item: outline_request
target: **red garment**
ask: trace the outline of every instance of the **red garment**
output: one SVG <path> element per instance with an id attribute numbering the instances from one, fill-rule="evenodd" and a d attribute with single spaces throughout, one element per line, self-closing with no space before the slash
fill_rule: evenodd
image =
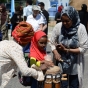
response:
<path id="1" fill-rule="evenodd" d="M 40 61 L 44 60 L 44 56 L 46 55 L 46 51 L 44 50 L 45 51 L 40 51 L 38 48 L 37 43 L 38 41 L 41 37 L 47 35 L 42 31 L 39 31 L 35 32 L 35 33 L 32 39 L 30 48 L 30 52 L 29 57 L 33 57 L 37 59 L 36 60 Z"/>
<path id="2" fill-rule="evenodd" d="M 63 8 L 62 4 L 61 6 L 58 7 L 58 12 L 60 12 L 60 14 Z"/>

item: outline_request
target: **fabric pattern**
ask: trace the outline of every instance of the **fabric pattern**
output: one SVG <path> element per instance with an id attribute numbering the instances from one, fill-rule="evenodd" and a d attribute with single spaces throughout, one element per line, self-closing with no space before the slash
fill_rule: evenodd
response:
<path id="1" fill-rule="evenodd" d="M 15 72 L 16 72 L 17 68 L 18 67 L 20 71 L 21 71 L 24 76 L 32 76 L 35 77 L 40 75 L 37 75 L 37 71 L 31 68 L 28 68 L 27 63 L 25 61 L 24 55 L 22 49 L 22 47 L 14 41 L 10 40 L 12 41 L 4 40 L 0 42 L 0 88 L 4 88 L 11 78 Z"/>
<path id="2" fill-rule="evenodd" d="M 70 49 L 68 48 L 74 49 L 79 47 L 79 44 L 78 33 L 77 33 L 80 22 L 79 17 L 77 12 L 73 7 L 69 6 L 67 7 L 66 7 L 62 10 L 61 15 L 62 17 L 64 13 L 65 14 L 70 18 L 73 23 L 71 27 L 67 29 L 64 25 L 62 25 L 61 30 L 61 34 L 59 36 L 58 40 L 58 44 L 61 43 L 67 48 Z M 63 60 L 67 60 L 70 64 L 69 66 L 67 63 L 63 63 L 62 67 L 63 65 L 63 70 L 65 73 L 72 74 L 73 68 L 72 70 L 73 66 L 74 68 L 76 70 L 75 68 L 76 68 L 78 67 L 75 66 L 75 67 L 74 67 L 74 66 L 74 63 L 76 65 L 77 62 L 77 60 L 78 54 L 72 53 L 61 52 L 60 51 L 61 57 Z M 75 74 L 77 74 L 76 72 Z"/>

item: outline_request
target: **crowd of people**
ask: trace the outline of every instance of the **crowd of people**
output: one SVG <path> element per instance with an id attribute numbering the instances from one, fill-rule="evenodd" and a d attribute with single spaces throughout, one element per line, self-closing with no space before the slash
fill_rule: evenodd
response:
<path id="1" fill-rule="evenodd" d="M 26 7 L 22 8 L 19 6 L 18 5 L 15 9 L 15 12 L 11 19 L 12 29 L 11 35 L 13 38 L 13 40 L 8 40 L 8 28 L 7 30 L 8 15 L 6 11 L 6 7 L 2 3 L 0 6 L 0 37 L 1 35 L 0 42 L 0 68 L 0 86 L 1 88 L 5 88 L 5 87 L 11 78 L 12 78 L 16 71 L 18 67 L 21 72 L 24 76 L 32 76 L 34 81 L 31 86 L 31 88 L 37 88 L 37 81 L 45 80 L 44 79 L 44 72 L 31 67 L 34 64 L 42 70 L 46 70 L 49 66 L 52 67 L 56 65 L 56 66 L 60 67 L 61 73 L 62 74 L 67 74 L 67 81 L 61 83 L 61 88 L 71 88 L 82 88 L 83 76 L 85 62 L 84 64 L 84 55 L 87 50 L 88 46 L 88 30 L 87 26 L 88 18 L 87 5 L 83 3 L 80 11 L 77 11 L 74 7 L 70 6 L 63 7 L 62 5 L 58 7 L 58 10 L 55 16 L 55 19 L 56 23 L 52 31 L 51 36 L 49 41 L 48 38 L 48 29 L 49 15 L 48 11 L 45 10 L 45 5 L 43 2 L 39 2 L 38 5 L 31 5 L 33 4 L 32 0 L 26 0 Z M 54 58 L 52 58 L 56 60 L 56 63 L 50 60 L 50 61 L 45 60 L 45 56 L 47 56 L 46 49 L 48 42 L 50 43 L 51 49 L 53 53 Z M 23 50 L 24 46 L 28 45 L 30 42 L 30 51 L 28 56 L 30 60 L 30 67 L 28 67 L 26 61 L 25 62 L 24 52 Z M 17 25 L 21 22 L 23 22 L 28 25 L 24 25 L 22 24 L 18 29 Z M 42 69 L 42 64 L 46 64 L 46 68 Z M 30 39 L 31 37 L 31 42 L 29 41 Z M 29 33 L 32 32 L 32 34 Z M 22 31 L 21 29 L 22 27 Z M 19 35 L 18 33 L 19 31 Z"/>

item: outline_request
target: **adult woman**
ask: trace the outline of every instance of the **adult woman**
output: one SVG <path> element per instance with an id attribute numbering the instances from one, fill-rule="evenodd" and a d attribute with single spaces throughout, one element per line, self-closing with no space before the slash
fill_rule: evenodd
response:
<path id="1" fill-rule="evenodd" d="M 43 30 L 41 31 L 45 30 L 46 26 L 47 28 L 46 21 L 46 20 L 43 14 L 40 14 L 40 10 L 41 11 L 39 6 L 35 5 L 32 7 L 33 14 L 29 15 L 27 18 L 26 22 L 30 23 L 33 27 L 34 29 L 34 31 Z"/>
<path id="2" fill-rule="evenodd" d="M 28 25 L 28 28 L 26 27 L 26 31 L 22 32 L 23 31 L 19 28 L 18 28 L 15 30 L 14 30 L 12 34 L 14 38 L 14 40 L 4 40 L 0 42 L 0 88 L 4 88 L 11 78 L 17 69 L 17 66 L 21 72 L 24 76 L 32 76 L 36 78 L 37 80 L 40 76 L 40 74 L 34 69 L 28 67 L 25 61 L 24 55 L 23 52 L 23 46 L 24 46 L 29 43 L 29 38 L 30 40 L 29 36 L 31 35 L 27 35 L 30 33 L 30 29 L 32 31 L 33 29 L 31 25 L 30 24 L 26 24 Z M 20 32 L 19 35 L 16 33 L 19 32 Z M 23 29 L 24 31 L 25 29 L 25 28 Z M 19 31 L 20 29 L 21 31 L 21 32 Z M 17 29 L 17 32 L 16 31 Z"/>
<path id="3" fill-rule="evenodd" d="M 87 49 L 88 45 L 86 44 L 88 44 L 87 33 L 84 25 L 80 23 L 80 21 L 79 16 L 77 12 L 73 7 L 69 6 L 68 6 L 64 8 L 61 13 L 61 20 L 62 22 L 55 25 L 55 26 L 52 33 L 51 40 L 50 40 L 52 44 L 51 43 L 51 47 L 56 59 L 58 60 L 58 65 L 62 67 L 63 73 L 67 73 L 69 77 L 69 88 L 79 88 L 77 87 L 81 88 L 82 87 L 83 67 L 84 54 Z M 63 60 L 67 61 L 67 63 L 64 63 L 63 61 L 62 66 L 59 62 L 62 57 L 62 61 Z M 57 46 L 57 50 L 55 46 L 57 44 L 55 43 L 61 44 Z M 68 61 L 70 66 L 67 65 Z"/>
<path id="4" fill-rule="evenodd" d="M 11 31 L 13 31 L 17 25 L 18 23 L 22 21 L 22 15 L 20 11 L 21 11 L 20 8 L 22 7 L 18 6 L 15 8 L 15 13 L 13 15 L 11 19 L 12 28 Z"/>
<path id="5" fill-rule="evenodd" d="M 6 11 L 6 6 L 5 8 L 4 4 L 1 4 L 0 6 L 2 9 L 0 11 L 0 22 L 1 20 L 0 25 L 0 30 L 2 34 L 2 40 L 7 40 L 8 38 L 8 33 L 7 24 L 6 26 L 8 19 L 8 15 Z"/>

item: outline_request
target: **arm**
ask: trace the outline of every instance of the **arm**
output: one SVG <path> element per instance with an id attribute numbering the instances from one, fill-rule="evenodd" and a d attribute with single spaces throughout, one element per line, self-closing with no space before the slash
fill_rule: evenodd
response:
<path id="1" fill-rule="evenodd" d="M 61 56 L 60 55 L 56 49 L 55 43 L 56 45 L 57 41 L 57 40 L 59 36 L 62 24 L 63 23 L 59 23 L 57 24 L 56 24 L 53 30 L 51 35 L 50 42 L 51 49 L 55 56 L 55 60 L 56 58 L 57 60 L 60 59 Z"/>
<path id="2" fill-rule="evenodd" d="M 8 54 L 16 64 L 17 65 L 19 69 L 22 73 L 24 76 L 30 76 L 37 77 L 38 75 L 37 71 L 34 69 L 28 67 L 24 57 L 24 55 L 22 50 L 23 49 L 16 46 L 15 46 L 11 48 L 10 49 Z"/>
<path id="3" fill-rule="evenodd" d="M 64 51 L 68 53 L 68 52 L 75 53 L 83 53 L 87 50 L 88 46 L 88 38 L 86 30 L 84 25 L 81 24 L 79 27 L 78 32 L 79 43 L 79 47 L 74 49 L 69 48 L 69 49 L 64 47 L 61 43 L 60 46 L 59 48 L 58 46 L 58 49 Z"/>

